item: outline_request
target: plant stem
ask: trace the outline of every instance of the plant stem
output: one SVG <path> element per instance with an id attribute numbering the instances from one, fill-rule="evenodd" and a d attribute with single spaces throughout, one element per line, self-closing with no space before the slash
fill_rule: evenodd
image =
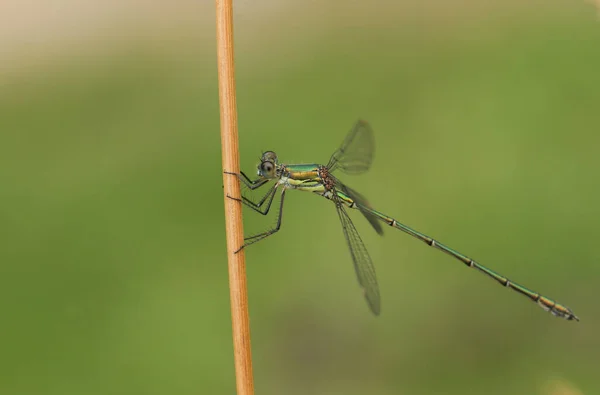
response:
<path id="1" fill-rule="evenodd" d="M 232 318 L 233 342 L 237 395 L 254 395 L 251 353 L 246 274 L 245 270 L 245 255 L 243 250 L 234 253 L 243 243 L 242 206 L 240 202 L 227 198 L 227 195 L 236 197 L 240 197 L 240 189 L 239 180 L 235 176 L 223 174 L 225 217 L 231 311 Z M 233 42 L 233 11 L 232 0 L 216 0 L 217 49 L 221 131 L 222 157 L 223 171 L 239 173 L 239 157 L 234 65 Z"/>

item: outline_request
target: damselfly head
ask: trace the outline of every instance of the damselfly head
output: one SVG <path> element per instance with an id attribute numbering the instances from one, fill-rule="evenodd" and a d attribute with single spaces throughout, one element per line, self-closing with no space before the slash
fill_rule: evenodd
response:
<path id="1" fill-rule="evenodd" d="M 278 165 L 277 156 L 275 152 L 271 151 L 267 151 L 263 153 L 261 158 L 261 162 L 258 166 L 258 175 L 265 178 L 272 178 L 276 177 L 277 169 Z"/>
<path id="2" fill-rule="evenodd" d="M 277 156 L 275 152 L 271 151 L 267 151 L 263 153 L 261 158 L 261 162 L 268 161 L 270 161 L 274 163 L 277 163 Z"/>

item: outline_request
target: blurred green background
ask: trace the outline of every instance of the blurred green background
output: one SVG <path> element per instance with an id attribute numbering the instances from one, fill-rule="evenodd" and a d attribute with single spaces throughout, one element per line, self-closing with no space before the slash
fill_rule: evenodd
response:
<path id="1" fill-rule="evenodd" d="M 600 393 L 600 316 L 596 301 L 600 273 L 598 248 L 600 143 L 600 25 L 593 5 L 585 2 L 513 2 L 483 5 L 471 0 L 387 3 L 382 1 L 358 3 L 338 0 L 326 3 L 242 2 L 236 4 L 236 48 L 241 168 L 253 174 L 261 151 L 274 150 L 287 162 L 326 162 L 358 117 L 369 120 L 376 133 L 376 158 L 370 174 L 342 179 L 368 197 L 374 207 L 472 257 L 512 279 L 567 304 L 582 320 L 578 323 L 556 319 L 518 295 L 392 228 L 380 239 L 357 213 L 351 213 L 377 267 L 382 297 L 382 316 L 374 319 L 360 293 L 334 208 L 328 201 L 301 192 L 288 194 L 282 232 L 246 250 L 256 394 L 519 394 L 568 395 Z M 104 13 L 95 26 L 90 18 L 36 29 L 22 21 L 34 34 L 18 42 L 5 35 L 0 96 L 0 309 L 0 394 L 235 394 L 225 241 L 213 2 L 164 5 L 129 1 L 127 9 Z M 244 211 L 247 234 L 274 224 L 275 219 Z"/>

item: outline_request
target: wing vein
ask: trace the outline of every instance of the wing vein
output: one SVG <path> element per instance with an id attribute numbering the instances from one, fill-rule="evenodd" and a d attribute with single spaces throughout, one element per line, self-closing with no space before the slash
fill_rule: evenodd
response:
<path id="1" fill-rule="evenodd" d="M 359 234 L 343 206 L 343 204 L 338 198 L 335 202 L 337 212 L 341 222 L 345 238 L 351 254 L 358 281 L 363 290 L 365 298 L 371 310 L 375 315 L 379 315 L 380 311 L 380 298 L 379 289 L 377 281 L 375 269 L 369 254 Z"/>

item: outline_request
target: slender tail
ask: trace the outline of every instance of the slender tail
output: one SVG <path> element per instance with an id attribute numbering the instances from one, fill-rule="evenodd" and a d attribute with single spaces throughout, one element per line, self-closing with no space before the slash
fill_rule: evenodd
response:
<path id="1" fill-rule="evenodd" d="M 428 236 L 416 231 L 388 216 L 368 207 L 360 207 L 361 211 L 366 211 L 371 213 L 375 216 L 389 225 L 402 231 L 424 242 L 428 245 L 444 252 L 457 259 L 469 267 L 477 269 L 497 281 L 502 285 L 524 295 L 537 304 L 543 309 L 551 313 L 555 316 L 563 318 L 567 320 L 574 320 L 579 321 L 579 318 L 569 308 L 514 282 L 510 281 L 509 279 L 478 263 L 472 259 L 450 248 Z M 359 205 L 355 203 L 350 205 L 351 208 L 358 208 Z"/>

